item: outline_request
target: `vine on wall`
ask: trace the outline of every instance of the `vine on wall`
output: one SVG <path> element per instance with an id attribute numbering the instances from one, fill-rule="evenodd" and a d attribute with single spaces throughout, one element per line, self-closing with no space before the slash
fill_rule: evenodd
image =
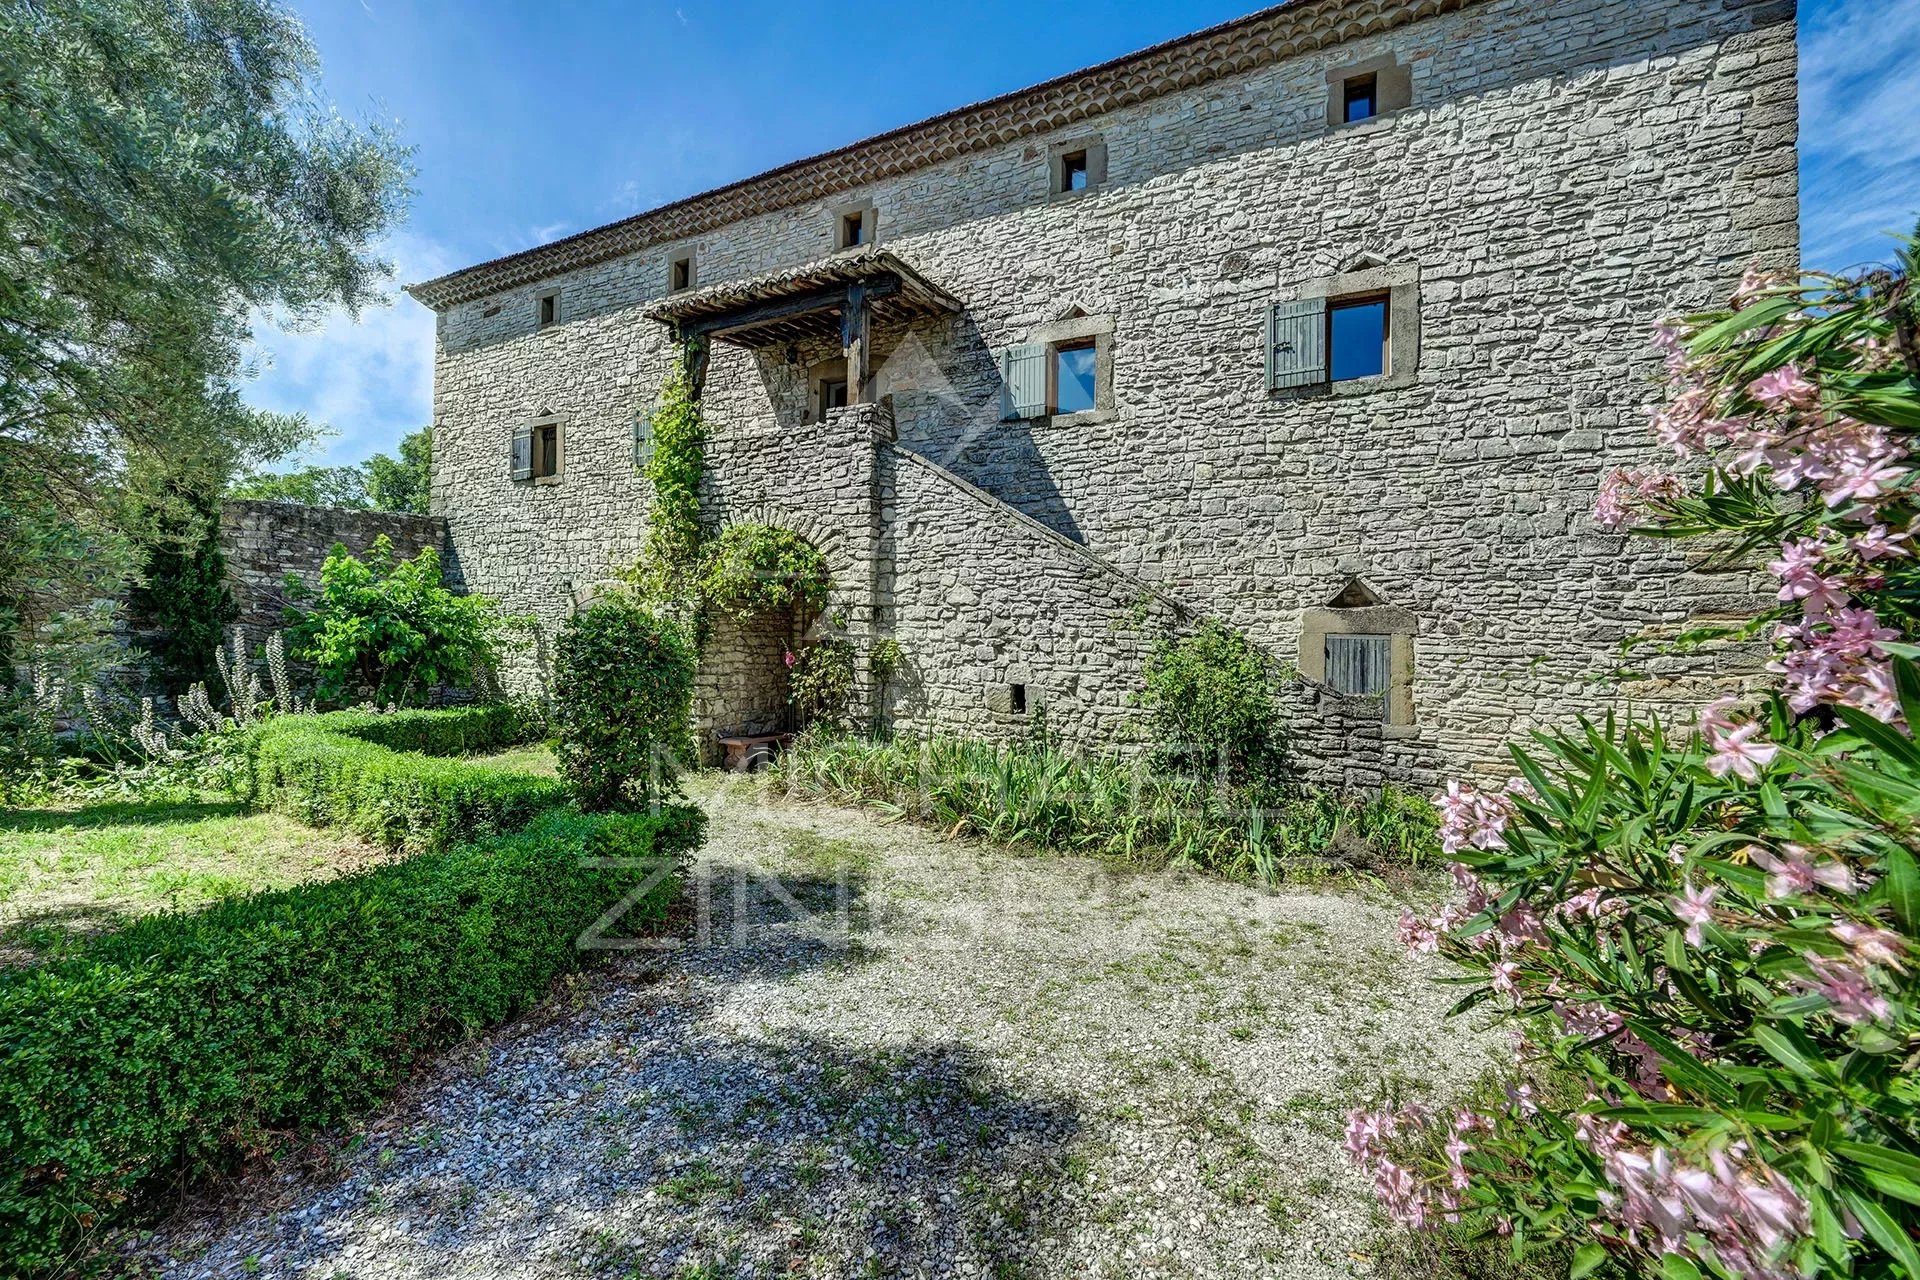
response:
<path id="1" fill-rule="evenodd" d="M 699 493 L 704 467 L 707 433 L 688 367 L 690 354 L 684 351 L 664 383 L 652 420 L 653 448 L 643 471 L 653 490 L 642 554 L 628 576 L 645 595 L 667 602 L 692 602 L 703 549 L 703 534 L 700 522 Z"/>

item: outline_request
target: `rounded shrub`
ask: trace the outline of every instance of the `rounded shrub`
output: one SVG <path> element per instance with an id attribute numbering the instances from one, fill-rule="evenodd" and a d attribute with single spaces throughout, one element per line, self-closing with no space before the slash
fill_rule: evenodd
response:
<path id="1" fill-rule="evenodd" d="M 560 768 L 582 807 L 595 812 L 643 806 L 673 791 L 679 765 L 691 757 L 691 711 L 697 656 L 682 625 L 624 596 L 599 601 L 570 618 L 555 644 L 555 723 Z"/>
<path id="2" fill-rule="evenodd" d="M 1213 619 L 1203 619 L 1187 636 L 1167 635 L 1157 642 L 1146 664 L 1144 700 L 1156 742 L 1163 753 L 1199 763 L 1221 762 L 1235 781 L 1277 775 L 1283 744 L 1277 709 L 1278 680 L 1275 664 L 1241 633 Z"/>

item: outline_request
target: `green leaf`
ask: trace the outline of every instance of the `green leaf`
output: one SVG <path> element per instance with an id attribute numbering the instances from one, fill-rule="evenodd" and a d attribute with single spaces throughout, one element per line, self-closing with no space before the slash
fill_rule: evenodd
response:
<path id="1" fill-rule="evenodd" d="M 1831 1076 L 1832 1072 L 1813 1049 L 1803 1032 L 1793 1036 L 1776 1025 L 1758 1024 L 1752 1029 L 1752 1036 L 1756 1043 L 1771 1056 L 1798 1074 L 1810 1079 L 1823 1082 Z"/>
<path id="2" fill-rule="evenodd" d="M 1584 1244 L 1575 1252 L 1569 1272 L 1569 1280 L 1581 1280 L 1599 1267 L 1606 1260 L 1606 1249 L 1597 1242 L 1589 1242 Z"/>
<path id="3" fill-rule="evenodd" d="M 1879 1202 L 1848 1187 L 1840 1187 L 1839 1194 L 1873 1240 L 1892 1257 L 1908 1277 L 1920 1277 L 1920 1252 L 1909 1235 L 1886 1211 Z"/>
<path id="4" fill-rule="evenodd" d="M 1886 892 L 1888 902 L 1898 920 L 1910 935 L 1920 930 L 1920 872 L 1910 851 L 1902 845 L 1888 844 L 1886 848 Z"/>
<path id="5" fill-rule="evenodd" d="M 1892 1174 L 1920 1183 L 1920 1157 L 1878 1144 L 1846 1140 L 1831 1143 L 1831 1151 L 1851 1163 Z"/>
<path id="6" fill-rule="evenodd" d="M 1696 1265 L 1691 1261 L 1678 1254 L 1663 1254 L 1660 1260 L 1662 1276 L 1669 1280 L 1701 1280 L 1701 1273 Z"/>

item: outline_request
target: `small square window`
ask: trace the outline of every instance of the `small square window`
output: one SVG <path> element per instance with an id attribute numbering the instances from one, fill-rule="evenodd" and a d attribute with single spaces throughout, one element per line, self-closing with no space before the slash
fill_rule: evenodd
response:
<path id="1" fill-rule="evenodd" d="M 851 211 L 841 215 L 839 223 L 839 247 L 843 249 L 857 247 L 867 243 L 869 239 L 867 217 L 865 211 Z"/>
<path id="2" fill-rule="evenodd" d="M 847 407 L 848 403 L 848 383 L 845 378 L 838 379 L 823 379 L 819 385 L 819 418 L 823 421 L 831 410 Z"/>
<path id="3" fill-rule="evenodd" d="M 693 254 L 687 253 L 676 257 L 670 262 L 668 292 L 685 291 L 693 286 Z"/>
<path id="4" fill-rule="evenodd" d="M 1330 302 L 1327 311 L 1327 345 L 1330 380 L 1334 382 L 1385 375 L 1388 371 L 1389 305 L 1386 295 Z"/>
<path id="5" fill-rule="evenodd" d="M 544 328 L 557 323 L 559 317 L 558 304 L 558 290 L 551 290 L 539 295 L 537 305 L 537 327 Z"/>
<path id="6" fill-rule="evenodd" d="M 1095 393 L 1097 365 L 1096 343 L 1090 339 L 1054 346 L 1052 357 L 1052 391 L 1049 408 L 1051 413 L 1064 415 L 1094 409 L 1096 400 Z"/>
<path id="7" fill-rule="evenodd" d="M 1059 189 L 1062 193 L 1088 189 L 1090 180 L 1088 153 L 1085 149 L 1063 154 L 1059 162 Z"/>
<path id="8" fill-rule="evenodd" d="M 1343 120 L 1348 123 L 1360 122 L 1378 115 L 1378 75 L 1373 73 L 1351 77 L 1343 83 Z"/>
<path id="9" fill-rule="evenodd" d="M 556 422 L 535 426 L 533 434 L 533 479 L 556 478 L 560 468 L 560 451 L 559 426 Z"/>

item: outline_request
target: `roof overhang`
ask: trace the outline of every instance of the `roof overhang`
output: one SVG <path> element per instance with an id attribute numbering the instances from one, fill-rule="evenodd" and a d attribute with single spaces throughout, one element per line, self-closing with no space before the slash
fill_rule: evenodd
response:
<path id="1" fill-rule="evenodd" d="M 875 321 L 904 321 L 923 316 L 956 313 L 962 304 L 887 250 L 868 246 L 800 266 L 670 295 L 644 312 L 685 338 L 703 337 L 752 348 L 812 337 L 839 337 L 847 308 L 864 303 Z"/>
<path id="2" fill-rule="evenodd" d="M 1069 126 L 1129 106 L 1481 2 L 1477 0 L 1292 0 L 1241 18 L 1027 88 L 924 120 L 606 225 L 406 287 L 411 297 L 436 311 L 663 244 L 679 241 L 755 216 L 816 201 L 974 152 Z"/>

